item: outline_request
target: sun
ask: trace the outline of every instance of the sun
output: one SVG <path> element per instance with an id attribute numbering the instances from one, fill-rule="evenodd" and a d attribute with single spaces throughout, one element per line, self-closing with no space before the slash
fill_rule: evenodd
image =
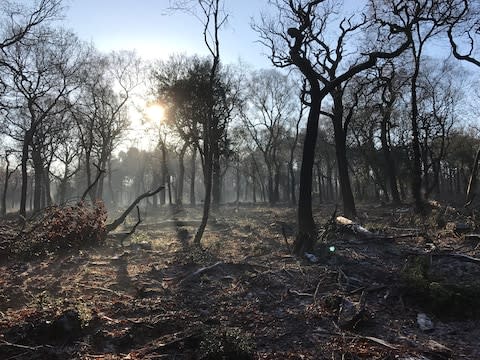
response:
<path id="1" fill-rule="evenodd" d="M 163 106 L 159 104 L 152 104 L 148 106 L 147 106 L 145 110 L 147 116 L 150 120 L 155 122 L 159 122 L 163 120 L 165 115 L 165 110 Z"/>

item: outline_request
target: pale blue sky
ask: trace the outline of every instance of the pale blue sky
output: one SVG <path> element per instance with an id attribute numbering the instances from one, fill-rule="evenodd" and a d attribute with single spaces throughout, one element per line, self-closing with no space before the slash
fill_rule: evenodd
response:
<path id="1" fill-rule="evenodd" d="M 77 33 L 81 39 L 92 42 L 102 51 L 126 49 L 136 49 L 141 56 L 150 59 L 161 57 L 168 57 L 170 53 L 207 54 L 206 48 L 203 42 L 202 29 L 200 22 L 191 15 L 178 12 L 168 12 L 169 0 L 67 0 L 68 7 L 64 22 L 66 27 L 71 29 Z M 250 27 L 252 17 L 259 17 L 260 12 L 267 7 L 267 0 L 226 0 L 226 9 L 229 14 L 229 21 L 227 25 L 221 32 L 221 55 L 226 63 L 236 63 L 238 59 L 257 67 L 269 67 L 270 63 L 267 57 L 261 54 L 267 51 L 257 42 L 257 35 Z"/>

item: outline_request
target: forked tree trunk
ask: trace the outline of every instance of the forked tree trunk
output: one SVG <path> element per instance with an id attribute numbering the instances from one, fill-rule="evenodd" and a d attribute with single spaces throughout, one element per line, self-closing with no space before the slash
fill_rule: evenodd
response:
<path id="1" fill-rule="evenodd" d="M 356 215 L 355 203 L 351 186 L 348 168 L 348 163 L 346 151 L 346 130 L 343 124 L 343 106 L 341 98 L 340 99 L 335 97 L 333 102 L 340 102 L 335 105 L 333 122 L 334 128 L 335 147 L 341 193 L 342 195 L 344 212 L 345 216 L 354 218 Z"/>
<path id="2" fill-rule="evenodd" d="M 393 204 L 396 205 L 400 204 L 400 197 L 397 184 L 397 177 L 394 159 L 393 159 L 390 148 L 388 140 L 388 131 L 387 127 L 390 116 L 390 112 L 384 115 L 381 122 L 381 138 L 382 152 L 384 157 L 387 175 Z"/>

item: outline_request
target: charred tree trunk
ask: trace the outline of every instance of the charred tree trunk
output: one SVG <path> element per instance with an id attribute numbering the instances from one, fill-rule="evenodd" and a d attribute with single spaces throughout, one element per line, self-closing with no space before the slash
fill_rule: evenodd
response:
<path id="1" fill-rule="evenodd" d="M 335 147 L 337 163 L 341 194 L 342 194 L 344 212 L 345 216 L 351 218 L 356 216 L 356 212 L 355 203 L 351 186 L 348 169 L 348 165 L 346 143 L 346 128 L 347 124 L 343 125 L 343 102 L 341 98 L 343 94 L 337 93 L 334 97 L 334 107 L 333 122 L 335 143 Z"/>
<path id="2" fill-rule="evenodd" d="M 44 168 L 42 158 L 40 152 L 36 149 L 32 149 L 32 158 L 34 170 L 34 176 L 35 182 L 34 191 L 33 208 L 34 212 L 38 211 L 42 208 L 42 204 L 43 186 L 44 178 L 43 174 Z"/>
<path id="3" fill-rule="evenodd" d="M 316 238 L 316 228 L 312 211 L 312 180 L 316 143 L 318 131 L 318 127 L 321 105 L 321 100 L 319 85 L 315 75 L 312 73 L 309 79 L 311 100 L 303 149 L 302 162 L 300 172 L 300 185 L 297 216 L 298 232 L 295 241 L 293 250 L 295 254 L 300 255 L 307 251 L 312 251 Z M 304 74 L 309 72 L 305 69 Z"/>
<path id="4" fill-rule="evenodd" d="M 412 176 L 412 193 L 415 203 L 415 210 L 419 213 L 425 213 L 425 205 L 422 193 L 422 165 L 420 142 L 418 124 L 418 115 L 419 117 L 417 94 L 417 82 L 420 68 L 419 61 L 419 57 L 415 56 L 415 67 L 411 82 L 411 116 L 412 138 L 413 161 Z"/>
<path id="5" fill-rule="evenodd" d="M 381 123 L 381 132 L 380 136 L 381 140 L 382 152 L 384 157 L 387 175 L 388 180 L 393 204 L 396 205 L 400 204 L 400 195 L 398 190 L 397 181 L 397 177 L 395 163 L 391 153 L 390 145 L 388 141 L 388 127 L 390 115 L 390 110 L 383 117 Z"/>

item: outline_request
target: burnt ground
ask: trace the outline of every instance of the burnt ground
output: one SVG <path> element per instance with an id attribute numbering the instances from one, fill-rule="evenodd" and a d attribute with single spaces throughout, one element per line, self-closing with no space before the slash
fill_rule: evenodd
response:
<path id="1" fill-rule="evenodd" d="M 214 214 L 205 234 L 202 250 L 190 247 L 200 214 L 191 209 L 171 211 L 148 216 L 128 242 L 120 246 L 113 236 L 106 245 L 61 255 L 53 255 L 31 261 L 4 261 L 0 268 L 0 359 L 370 359 L 480 359 L 480 290 L 479 237 L 468 235 L 476 231 L 475 218 L 461 215 L 455 209 L 438 207 L 428 218 L 418 218 L 409 208 L 361 207 L 359 212 L 362 225 L 386 237 L 362 238 L 356 235 L 333 230 L 326 238 L 326 245 L 317 249 L 318 263 L 296 258 L 289 254 L 283 232 L 292 243 L 296 211 L 286 207 L 269 208 L 244 205 L 240 207 L 223 207 Z M 334 208 L 326 206 L 316 210 L 317 223 L 325 224 Z"/>

